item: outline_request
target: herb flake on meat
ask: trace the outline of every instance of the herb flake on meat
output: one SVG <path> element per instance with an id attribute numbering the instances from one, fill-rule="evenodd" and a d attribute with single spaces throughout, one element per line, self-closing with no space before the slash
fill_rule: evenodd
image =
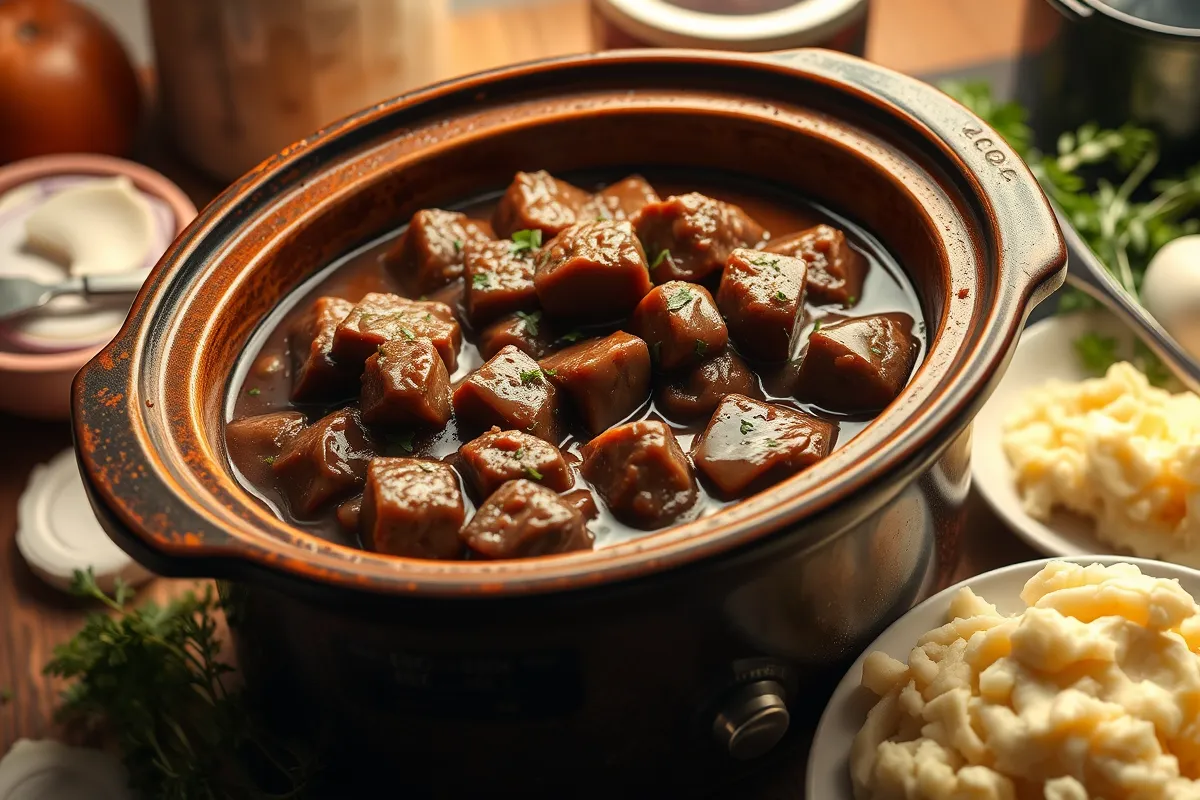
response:
<path id="1" fill-rule="evenodd" d="M 544 477 L 542 473 L 532 466 L 526 466 L 524 469 L 525 474 L 531 479 L 535 481 L 541 481 Z"/>
<path id="2" fill-rule="evenodd" d="M 513 233 L 511 237 L 512 243 L 510 249 L 511 255 L 516 255 L 526 251 L 531 251 L 540 248 L 542 244 L 542 232 L 539 228 L 530 230 L 520 230 Z"/>
<path id="3" fill-rule="evenodd" d="M 740 432 L 742 435 L 746 435 L 754 429 L 754 424 L 750 421 L 746 419 L 742 419 L 740 423 Z"/>
<path id="4" fill-rule="evenodd" d="M 665 249 L 660 251 L 653 260 L 649 267 L 650 270 L 655 270 L 666 260 L 671 260 L 671 255 L 669 249 Z"/>
<path id="5" fill-rule="evenodd" d="M 667 299 L 666 309 L 671 312 L 677 311 L 683 308 L 693 299 L 693 295 L 689 289 L 685 287 L 681 287 Z"/>
<path id="6" fill-rule="evenodd" d="M 704 356 L 708 348 L 708 343 L 700 339 L 695 339 L 695 353 L 699 356 Z"/>
<path id="7" fill-rule="evenodd" d="M 539 332 L 538 324 L 542 316 L 542 311 L 528 312 L 519 311 L 515 314 L 521 321 L 523 326 L 523 330 L 531 336 L 537 336 Z"/>
<path id="8" fill-rule="evenodd" d="M 485 272 L 479 272 L 474 275 L 472 279 L 472 285 L 476 288 L 489 288 L 491 281 L 491 277 L 489 273 Z"/>
<path id="9" fill-rule="evenodd" d="M 543 371 L 539 368 L 535 369 L 529 370 L 524 370 L 519 373 L 519 377 L 522 385 L 527 385 L 541 380 L 543 376 Z"/>

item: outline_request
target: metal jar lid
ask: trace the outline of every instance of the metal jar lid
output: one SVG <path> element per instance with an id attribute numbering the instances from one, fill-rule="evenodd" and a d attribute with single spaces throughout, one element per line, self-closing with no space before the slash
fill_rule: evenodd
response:
<path id="1" fill-rule="evenodd" d="M 780 50 L 821 44 L 864 17 L 868 10 L 870 0 L 801 0 L 781 9 L 755 14 L 717 14 L 691 10 L 664 0 L 593 0 L 594 9 L 611 24 L 649 44 L 665 47 L 685 47 L 748 51 Z"/>
<path id="2" fill-rule="evenodd" d="M 98 585 L 110 592 L 117 577 L 130 584 L 143 583 L 152 575 L 134 561 L 110 539 L 95 517 L 86 492 L 73 450 L 66 450 L 32 471 L 27 488 L 18 501 L 16 543 L 19 551 L 32 570 L 47 582 L 61 589 L 69 589 L 75 570 L 93 569 Z"/>

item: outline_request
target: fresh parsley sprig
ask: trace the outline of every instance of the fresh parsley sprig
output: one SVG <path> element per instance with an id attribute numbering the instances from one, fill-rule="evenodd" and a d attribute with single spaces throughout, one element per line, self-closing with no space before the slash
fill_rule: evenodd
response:
<path id="1" fill-rule="evenodd" d="M 100 589 L 91 571 L 75 573 L 72 592 L 103 604 L 107 611 L 89 614 L 81 631 L 73 639 L 57 647 L 44 672 L 69 681 L 58 712 L 60 720 L 108 730 L 116 736 L 132 787 L 140 796 L 176 800 L 220 800 L 300 797 L 309 776 L 304 760 L 261 730 L 228 679 L 234 668 L 220 660 L 221 644 L 218 634 L 219 602 L 211 586 L 200 593 L 188 592 L 165 606 L 149 603 L 131 609 L 132 589 L 119 581 L 112 596 Z M 261 775 L 254 767 L 265 766 L 268 775 Z"/>
<path id="2" fill-rule="evenodd" d="M 1192 215 L 1200 205 L 1200 165 L 1191 169 L 1182 178 L 1150 181 L 1160 158 L 1155 132 L 1128 123 L 1112 130 L 1091 123 L 1059 136 L 1054 153 L 1042 153 L 1033 147 L 1024 109 L 1018 103 L 995 101 L 986 82 L 943 84 L 942 89 L 970 108 L 996 130 L 1023 157 L 1047 194 L 1060 206 L 1075 229 L 1127 291 L 1138 298 L 1143 275 L 1155 253 L 1170 240 L 1200 231 L 1200 221 Z M 1076 342 L 1076 349 L 1088 370 L 1101 374 L 1118 359 L 1117 349 L 1101 335 L 1089 333 Z M 1169 373 L 1154 354 L 1136 341 L 1133 361 L 1157 386 L 1169 381 Z M 1096 302 L 1078 290 L 1068 288 L 1059 298 L 1059 309 L 1064 312 L 1094 307 Z"/>

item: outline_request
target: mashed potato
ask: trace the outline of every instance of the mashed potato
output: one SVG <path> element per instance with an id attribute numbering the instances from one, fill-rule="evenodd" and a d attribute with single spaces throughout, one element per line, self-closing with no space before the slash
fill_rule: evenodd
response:
<path id="1" fill-rule="evenodd" d="M 1027 582 L 1021 596 L 1028 609 L 1008 618 L 966 588 L 952 600 L 947 624 L 920 637 L 906 664 L 875 651 L 865 661 L 861 683 L 880 698 L 854 742 L 850 759 L 856 800 L 1197 800 L 1200 796 L 1200 608 L 1176 581 L 1151 578 L 1129 564 L 1087 566 L 1054 561 Z"/>
<path id="2" fill-rule="evenodd" d="M 1099 539 L 1140 556 L 1200 567 L 1200 398 L 1190 393 L 1172 394 L 1149 385 L 1144 375 L 1129 363 L 1117 363 L 1101 378 L 1075 383 L 1055 382 L 1029 393 L 1006 421 L 1002 443 L 1028 514 L 1046 520 L 1054 508 L 1062 508 L 1093 518 Z"/>

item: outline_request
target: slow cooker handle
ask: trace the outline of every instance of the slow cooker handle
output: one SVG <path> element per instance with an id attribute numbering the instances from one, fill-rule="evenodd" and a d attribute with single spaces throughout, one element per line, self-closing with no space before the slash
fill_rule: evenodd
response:
<path id="1" fill-rule="evenodd" d="M 884 124 L 911 128 L 913 118 L 934 135 L 928 139 L 938 141 L 960 171 L 960 178 L 972 185 L 969 194 L 979 196 L 984 203 L 980 210 L 984 223 L 990 226 L 999 245 L 996 260 L 1001 285 L 1020 287 L 1027 309 L 1039 302 L 1062 285 L 1065 278 L 1066 251 L 1057 220 L 1036 179 L 1020 157 L 997 132 L 957 101 L 926 83 L 840 52 L 806 48 L 769 54 L 766 58 L 777 64 L 800 70 L 806 78 L 825 79 L 860 95 L 886 117 Z"/>

